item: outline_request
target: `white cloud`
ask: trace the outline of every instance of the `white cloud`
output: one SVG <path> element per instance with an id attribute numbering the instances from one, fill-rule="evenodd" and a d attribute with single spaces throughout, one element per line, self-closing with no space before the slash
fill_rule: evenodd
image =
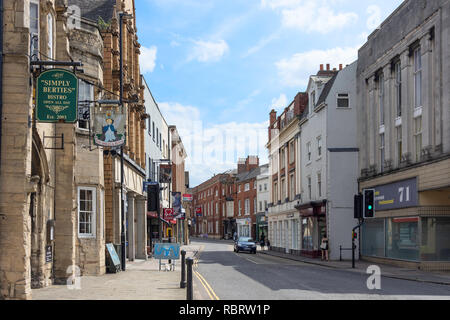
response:
<path id="1" fill-rule="evenodd" d="M 153 46 L 149 48 L 143 46 L 141 47 L 140 64 L 141 72 L 142 74 L 149 73 L 153 72 L 156 65 L 157 51 L 157 47 Z"/>
<path id="2" fill-rule="evenodd" d="M 271 105 L 269 109 L 271 110 L 273 109 L 277 111 L 277 112 L 281 112 L 287 105 L 288 101 L 286 95 L 283 93 L 277 98 L 272 99 L 272 101 Z"/>
<path id="3" fill-rule="evenodd" d="M 339 47 L 326 50 L 313 50 L 301 53 L 294 54 L 294 55 L 287 59 L 283 59 L 277 62 L 276 65 L 281 80 L 284 85 L 292 87 L 301 87 L 307 85 L 310 75 L 316 73 L 319 69 L 320 64 L 330 64 L 332 68 L 341 64 L 345 65 L 354 62 L 357 58 L 357 54 L 359 46 L 355 47 L 347 47 L 343 48 Z"/>
<path id="4" fill-rule="evenodd" d="M 177 103 L 168 102 L 164 103 L 159 103 L 159 107 L 169 125 L 176 125 L 188 155 L 186 162 L 187 169 L 190 173 L 192 187 L 210 178 L 213 174 L 217 174 L 235 168 L 237 159 L 249 155 L 259 155 L 261 163 L 267 163 L 267 152 L 265 148 L 267 141 L 267 132 L 268 122 L 254 123 L 244 123 L 232 122 L 208 125 L 201 120 L 201 114 L 198 108 L 191 106 L 187 106 Z"/>
<path id="5" fill-rule="evenodd" d="M 261 8 L 270 8 L 278 12 L 280 12 L 282 25 L 287 28 L 292 28 L 299 29 L 306 32 L 318 32 L 324 34 L 334 30 L 342 28 L 353 23 L 358 19 L 358 15 L 353 12 L 342 12 L 336 13 L 334 9 L 330 6 L 340 2 L 338 1 L 310 0 L 261 0 Z"/>
<path id="6" fill-rule="evenodd" d="M 188 61 L 196 60 L 200 62 L 217 62 L 227 53 L 229 49 L 228 44 L 224 40 L 212 41 L 204 41 L 200 40 L 198 41 L 194 41 L 194 46 L 188 58 Z"/>

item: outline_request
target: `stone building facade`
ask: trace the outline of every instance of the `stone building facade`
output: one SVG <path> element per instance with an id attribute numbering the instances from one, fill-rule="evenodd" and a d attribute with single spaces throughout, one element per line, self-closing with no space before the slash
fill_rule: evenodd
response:
<path id="1" fill-rule="evenodd" d="M 362 231 L 361 254 L 365 259 L 419 267 L 423 269 L 450 269 L 450 201 L 448 196 L 450 192 L 450 90 L 450 46 L 450 0 L 428 1 L 411 1 L 404 1 L 370 36 L 359 52 L 357 78 L 358 103 L 362 106 L 358 115 L 359 159 L 360 174 L 359 189 L 375 189 L 375 219 L 366 219 Z"/>
<path id="2" fill-rule="evenodd" d="M 68 25 L 68 1 L 4 1 L 4 20 L 3 31 L 4 43 L 2 132 L 0 217 L 0 290 L 2 299 L 31 299 L 31 289 L 44 287 L 54 283 L 65 283 L 75 275 L 105 273 L 104 249 L 102 220 L 103 152 L 89 149 L 89 135 L 85 128 L 88 121 L 83 120 L 76 123 L 44 123 L 36 121 L 35 109 L 36 89 L 36 79 L 40 72 L 50 67 L 35 67 L 30 64 L 34 61 L 82 61 L 84 65 L 84 75 L 76 74 L 83 88 L 86 81 L 92 84 L 89 100 L 94 100 L 100 96 L 100 90 L 93 88 L 102 84 L 102 39 L 97 26 L 77 16 L 77 23 Z M 90 189 L 92 197 L 84 200 L 92 206 L 89 213 L 97 223 L 91 234 L 80 237 L 80 191 Z M 84 99 L 80 92 L 79 100 Z"/>

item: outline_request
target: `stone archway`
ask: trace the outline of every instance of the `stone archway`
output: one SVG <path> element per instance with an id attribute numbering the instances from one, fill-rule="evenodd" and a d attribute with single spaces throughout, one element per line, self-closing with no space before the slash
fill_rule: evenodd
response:
<path id="1" fill-rule="evenodd" d="M 30 245 L 31 251 L 30 258 L 31 280 L 31 288 L 34 289 L 45 287 L 48 283 L 51 276 L 51 267 L 48 266 L 45 259 L 47 239 L 47 222 L 50 215 L 52 204 L 51 197 L 46 196 L 50 189 L 48 185 L 50 178 L 47 157 L 40 137 L 36 130 L 33 130 L 33 135 L 31 173 L 31 181 L 34 185 L 33 191 L 29 192 L 29 212 L 31 225 L 30 232 Z"/>

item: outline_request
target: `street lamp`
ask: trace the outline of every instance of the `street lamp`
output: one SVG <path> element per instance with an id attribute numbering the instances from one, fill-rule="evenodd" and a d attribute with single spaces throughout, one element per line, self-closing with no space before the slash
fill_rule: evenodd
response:
<path id="1" fill-rule="evenodd" d="M 123 146 L 120 147 L 121 163 L 121 217 L 122 226 L 121 231 L 121 263 L 122 271 L 126 271 L 126 249 L 125 226 L 126 228 L 124 209 L 124 195 L 123 191 L 124 177 L 124 163 Z M 129 19 L 133 18 L 133 15 L 123 12 L 119 12 L 119 28 L 120 66 L 120 104 L 123 109 L 123 92 L 124 91 L 123 84 L 123 19 Z"/>

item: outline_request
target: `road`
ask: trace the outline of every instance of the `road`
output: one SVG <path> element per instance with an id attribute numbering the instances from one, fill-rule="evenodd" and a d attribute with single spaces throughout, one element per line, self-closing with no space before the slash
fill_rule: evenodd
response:
<path id="1" fill-rule="evenodd" d="M 198 262 L 194 269 L 196 292 L 195 299 L 200 300 L 329 300 L 342 299 L 346 300 L 361 299 L 417 300 L 440 299 L 450 300 L 450 286 L 381 277 L 381 290 L 369 290 L 366 285 L 369 275 L 308 264 L 267 255 L 263 254 L 234 253 L 231 242 L 196 240 L 192 242 L 202 247 Z"/>

